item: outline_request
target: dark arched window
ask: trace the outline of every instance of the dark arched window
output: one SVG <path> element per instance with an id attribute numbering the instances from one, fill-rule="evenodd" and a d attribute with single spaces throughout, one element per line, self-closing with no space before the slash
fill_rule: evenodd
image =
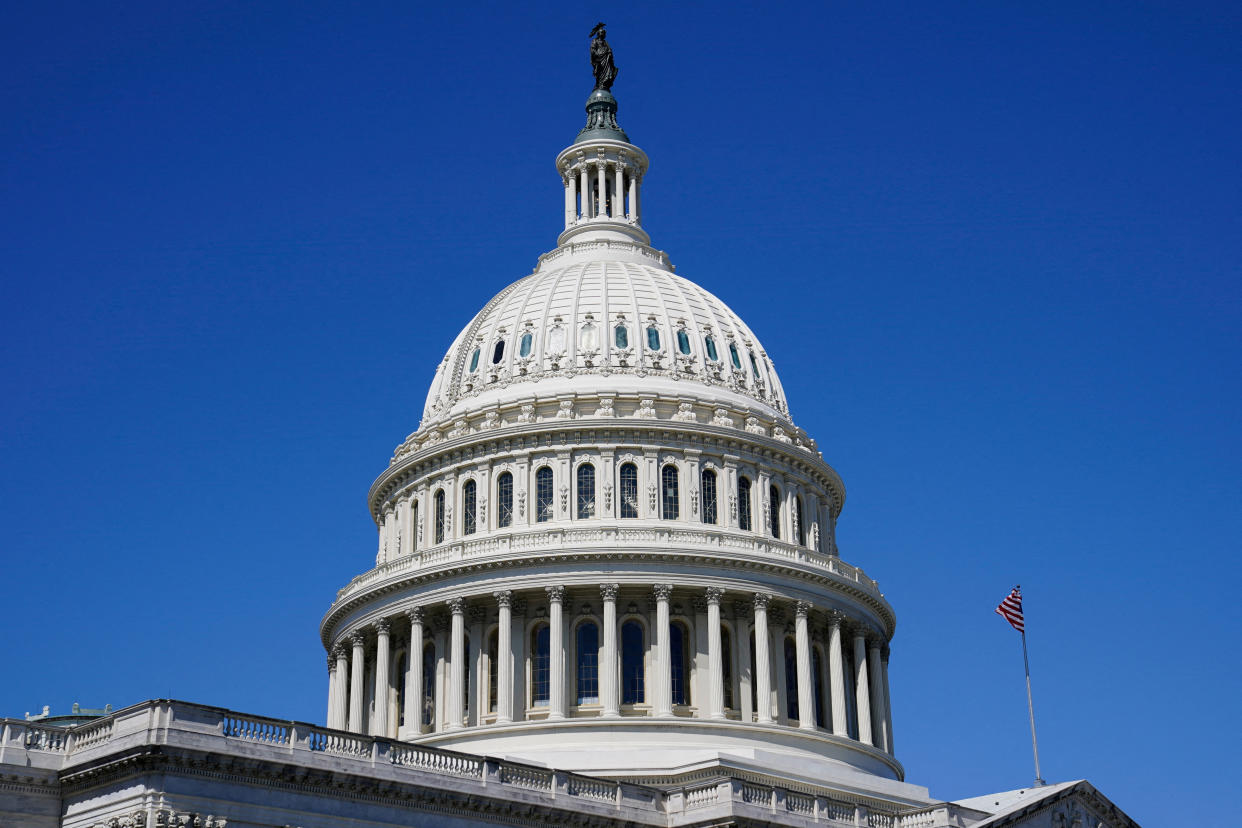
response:
<path id="1" fill-rule="evenodd" d="M 417 499 L 415 499 L 412 506 L 411 549 L 416 551 L 419 547 L 419 529 L 413 528 L 420 526 L 419 520 L 420 514 L 419 504 Z"/>
<path id="2" fill-rule="evenodd" d="M 434 541 L 438 544 L 443 542 L 445 537 L 445 492 L 441 489 L 436 492 L 434 496 L 434 509 L 435 513 L 434 534 Z"/>
<path id="3" fill-rule="evenodd" d="M 593 464 L 585 463 L 578 467 L 576 474 L 577 494 L 577 519 L 588 519 L 595 516 L 595 470 Z"/>
<path id="4" fill-rule="evenodd" d="M 677 622 L 670 622 L 669 633 L 669 645 L 671 700 L 674 705 L 689 705 L 689 694 L 688 681 L 690 674 L 688 660 L 687 635 L 685 627 Z"/>
<path id="5" fill-rule="evenodd" d="M 638 499 L 638 471 L 636 465 L 632 463 L 625 463 L 619 469 L 619 505 L 621 518 L 639 518 Z"/>
<path id="6" fill-rule="evenodd" d="M 801 496 L 794 499 L 795 519 L 797 530 L 797 544 L 801 546 L 806 546 L 806 529 L 804 521 L 802 502 Z"/>
<path id="7" fill-rule="evenodd" d="M 772 484 L 769 491 L 769 530 L 772 537 L 778 539 L 781 537 L 780 532 L 780 493 L 776 486 Z"/>
<path id="8" fill-rule="evenodd" d="M 713 524 L 717 523 L 718 500 L 717 495 L 717 480 L 716 473 L 709 469 L 704 469 L 701 473 L 702 518 L 704 523 Z"/>
<path id="9" fill-rule="evenodd" d="M 683 355 L 690 355 L 691 351 L 690 343 L 688 334 L 685 329 L 679 329 L 676 334 L 678 349 Z"/>
<path id="10" fill-rule="evenodd" d="M 705 350 L 709 360 L 715 362 L 719 359 L 717 350 L 714 339 L 711 335 L 707 335 L 704 339 Z"/>
<path id="11" fill-rule="evenodd" d="M 630 620 L 623 623 L 621 631 L 622 659 L 622 704 L 640 704 L 644 702 L 645 696 L 644 641 L 643 627 L 636 621 Z"/>
<path id="12" fill-rule="evenodd" d="M 404 677 L 408 671 L 408 653 L 402 652 L 397 659 L 395 671 L 396 679 L 396 691 L 397 723 L 399 728 L 405 725 L 405 715 L 404 711 L 405 707 L 406 684 Z"/>
<path id="13" fill-rule="evenodd" d="M 545 522 L 552 519 L 554 506 L 553 479 L 553 470 L 545 465 L 536 471 L 536 522 Z"/>
<path id="14" fill-rule="evenodd" d="M 487 712 L 496 712 L 498 701 L 498 631 L 493 629 L 488 638 L 488 699 Z"/>
<path id="15" fill-rule="evenodd" d="M 492 364 L 499 364 L 503 359 L 505 347 L 505 341 L 501 339 L 495 343 L 492 358 Z"/>
<path id="16" fill-rule="evenodd" d="M 661 345 L 659 329 L 656 325 L 652 324 L 646 329 L 647 341 L 647 349 L 657 351 L 661 349 Z"/>
<path id="17" fill-rule="evenodd" d="M 474 480 L 467 480 L 463 486 L 462 492 L 463 534 L 468 536 L 476 531 L 477 511 L 477 487 Z"/>
<path id="18" fill-rule="evenodd" d="M 729 352 L 732 365 L 735 370 L 740 370 L 742 367 L 738 350 L 735 343 L 731 342 L 729 344 Z"/>
<path id="19" fill-rule="evenodd" d="M 820 650 L 813 648 L 812 655 L 813 674 L 812 678 L 813 688 L 815 721 L 818 726 L 824 727 L 826 722 L 823 693 L 823 661 Z"/>
<path id="20" fill-rule="evenodd" d="M 677 468 L 671 464 L 664 467 L 661 474 L 662 482 L 662 518 L 666 520 L 676 520 L 679 515 L 679 485 Z"/>
<path id="21" fill-rule="evenodd" d="M 756 711 L 756 718 L 758 713 L 759 707 L 757 692 L 758 686 L 756 663 L 755 640 L 755 636 L 753 627 L 749 635 L 749 665 L 751 680 L 750 682 L 752 710 Z M 766 699 L 764 704 L 768 703 Z"/>
<path id="22" fill-rule="evenodd" d="M 550 699 L 550 641 L 549 625 L 543 624 L 532 632 L 531 641 L 531 698 L 533 707 L 547 707 Z"/>
<path id="23" fill-rule="evenodd" d="M 480 350 L 477 346 L 472 353 L 469 366 L 469 372 L 474 373 L 477 369 L 480 356 Z"/>
<path id="24" fill-rule="evenodd" d="M 422 722 L 424 726 L 432 724 L 434 715 L 434 693 L 436 670 L 436 653 L 434 643 L 428 640 L 423 648 L 422 710 Z"/>
<path id="25" fill-rule="evenodd" d="M 513 515 L 513 475 L 507 471 L 500 474 L 497 479 L 497 507 L 496 514 L 498 527 L 503 528 L 511 526 Z"/>
<path id="26" fill-rule="evenodd" d="M 580 624 L 577 629 L 576 640 L 577 668 L 576 672 L 577 682 L 577 705 L 594 704 L 599 702 L 599 678 L 598 674 L 599 658 L 599 636 L 597 627 L 594 622 L 587 621 Z"/>
<path id="27" fill-rule="evenodd" d="M 530 356 L 533 348 L 533 333 L 527 332 L 521 336 L 519 347 L 519 356 L 524 358 Z"/>
<path id="28" fill-rule="evenodd" d="M 472 706 L 469 681 L 463 682 L 462 693 L 462 697 L 463 723 L 469 721 L 470 713 Z M 470 636 L 466 635 L 464 639 L 464 652 L 466 655 L 466 671 L 468 675 L 470 671 L 470 661 L 471 645 Z"/>
<path id="29" fill-rule="evenodd" d="M 752 529 L 751 506 L 751 481 L 745 476 L 739 478 L 738 485 L 738 509 L 739 525 L 740 529 L 748 531 Z"/>
<path id="30" fill-rule="evenodd" d="M 793 638 L 784 638 L 785 687 L 787 704 L 787 717 L 792 720 L 799 720 L 798 687 L 796 646 Z"/>
<path id="31" fill-rule="evenodd" d="M 721 626 L 721 657 L 723 692 L 723 705 L 727 710 L 735 707 L 734 690 L 733 659 L 732 637 L 729 628 Z"/>
<path id="32" fill-rule="evenodd" d="M 623 324 L 617 324 L 614 330 L 614 340 L 615 346 L 619 349 L 624 349 L 628 348 L 628 328 Z"/>

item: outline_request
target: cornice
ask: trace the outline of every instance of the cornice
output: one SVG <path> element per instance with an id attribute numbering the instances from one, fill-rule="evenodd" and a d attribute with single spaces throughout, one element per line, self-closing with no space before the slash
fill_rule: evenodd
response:
<path id="1" fill-rule="evenodd" d="M 761 558 L 718 550 L 711 554 L 687 551 L 656 549 L 628 545 L 623 549 L 579 550 L 542 549 L 446 563 L 442 566 L 398 574 L 392 578 L 378 582 L 334 603 L 325 614 L 320 625 L 321 641 L 327 650 L 339 635 L 336 628 L 345 617 L 363 607 L 395 593 L 417 587 L 424 587 L 472 574 L 508 571 L 513 574 L 516 567 L 524 567 L 524 575 L 565 564 L 582 563 L 597 564 L 601 561 L 717 566 L 730 572 L 765 572 L 825 587 L 850 599 L 868 610 L 881 622 L 885 638 L 891 638 L 895 630 L 896 618 L 891 606 L 882 598 L 833 573 L 801 566 L 779 559 Z M 682 576 L 666 571 L 652 576 L 680 582 Z M 694 575 L 696 583 L 702 578 Z"/>

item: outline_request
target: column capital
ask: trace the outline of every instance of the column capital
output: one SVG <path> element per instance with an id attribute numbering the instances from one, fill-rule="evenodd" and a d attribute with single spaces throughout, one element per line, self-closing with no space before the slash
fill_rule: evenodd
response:
<path id="1" fill-rule="evenodd" d="M 560 585 L 556 585 L 545 587 L 549 602 L 558 603 L 562 602 L 564 596 L 565 590 L 564 586 Z"/>
<path id="2" fill-rule="evenodd" d="M 465 597 L 456 597 L 449 599 L 445 602 L 453 615 L 464 614 L 465 608 Z"/>
<path id="3" fill-rule="evenodd" d="M 330 653 L 327 657 L 327 663 L 328 669 L 330 673 L 334 672 L 337 668 L 337 660 L 334 653 Z"/>
<path id="4" fill-rule="evenodd" d="M 704 596 L 708 605 L 720 605 L 725 592 L 723 589 L 715 587 L 710 587 L 705 589 Z"/>
<path id="5" fill-rule="evenodd" d="M 870 630 L 866 627 L 860 624 L 854 624 L 850 630 L 850 634 L 853 639 L 865 641 L 869 637 Z"/>
<path id="6" fill-rule="evenodd" d="M 410 622 L 419 624 L 423 623 L 424 617 L 424 608 L 420 606 L 409 609 L 405 612 Z"/>
<path id="7" fill-rule="evenodd" d="M 381 618 L 374 622 L 373 626 L 378 634 L 382 635 L 386 635 L 390 632 L 391 626 L 390 621 L 386 618 Z"/>
<path id="8" fill-rule="evenodd" d="M 879 633 L 868 629 L 867 640 L 869 648 L 878 651 L 882 650 L 885 644 L 883 636 Z"/>
<path id="9" fill-rule="evenodd" d="M 657 600 L 662 601 L 667 601 L 671 594 L 673 587 L 671 584 L 655 584 L 652 589 L 653 593 Z"/>
<path id="10" fill-rule="evenodd" d="M 600 591 L 602 599 L 606 601 L 616 601 L 619 591 L 619 585 L 615 583 L 600 584 Z"/>
<path id="11" fill-rule="evenodd" d="M 839 630 L 843 625 L 846 619 L 846 614 L 839 610 L 830 610 L 827 614 L 828 623 L 830 628 Z"/>
<path id="12" fill-rule="evenodd" d="M 806 619 L 812 608 L 812 603 L 805 601 L 798 601 L 795 605 L 795 613 L 796 617 Z"/>
<path id="13" fill-rule="evenodd" d="M 350 634 L 349 639 L 353 647 L 357 648 L 365 645 L 365 634 L 359 630 Z"/>
<path id="14" fill-rule="evenodd" d="M 347 656 L 347 648 L 340 643 L 337 643 L 332 649 L 330 655 L 333 658 L 338 660 Z"/>
<path id="15" fill-rule="evenodd" d="M 762 610 L 766 611 L 773 597 L 770 593 L 755 593 L 753 599 L 753 605 L 755 610 Z"/>
<path id="16" fill-rule="evenodd" d="M 499 607 L 506 608 L 511 607 L 512 601 L 512 592 L 509 590 L 501 590 L 493 592 L 493 596 L 496 600 Z"/>

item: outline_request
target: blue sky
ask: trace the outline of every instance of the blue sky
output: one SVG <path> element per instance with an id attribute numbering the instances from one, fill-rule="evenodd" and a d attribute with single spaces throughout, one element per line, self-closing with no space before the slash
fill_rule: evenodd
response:
<path id="1" fill-rule="evenodd" d="M 1019 638 L 991 609 L 1017 581 L 1024 590 L 1045 778 L 1088 778 L 1143 825 L 1217 825 L 1236 785 L 1242 619 L 1236 602 L 1242 491 L 1241 176 L 1242 11 L 1228 3 L 649 4 L 541 6 L 539 12 L 472 4 L 135 4 L 11 4 L 0 32 L 0 268 L 0 456 L 5 663 L 0 715 L 171 696 L 287 718 L 322 720 L 327 676 L 316 625 L 337 588 L 375 559 L 365 490 L 418 420 L 433 367 L 470 315 L 556 243 L 563 200 L 552 160 L 584 122 L 587 32 L 603 17 L 616 53 L 621 124 L 653 160 L 644 188 L 644 224 L 685 275 L 721 296 L 757 331 L 781 373 L 796 421 L 814 435 L 849 489 L 839 534 L 843 557 L 878 578 L 899 616 L 891 666 L 896 748 L 911 780 L 948 799 L 1029 785 L 1031 769 Z"/>

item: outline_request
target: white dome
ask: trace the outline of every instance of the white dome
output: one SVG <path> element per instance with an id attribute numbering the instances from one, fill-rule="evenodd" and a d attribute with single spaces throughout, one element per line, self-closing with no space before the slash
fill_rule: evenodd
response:
<path id="1" fill-rule="evenodd" d="M 673 273 L 663 254 L 639 243 L 598 241 L 564 245 L 544 256 L 535 272 L 503 289 L 462 329 L 439 366 L 425 402 L 424 426 L 502 402 L 516 394 L 592 394 L 605 389 L 622 395 L 650 393 L 728 399 L 734 407 L 783 420 L 787 418 L 786 400 L 774 367 L 751 329 L 722 301 L 698 285 Z M 508 390 L 521 383 L 522 391 Z"/>

